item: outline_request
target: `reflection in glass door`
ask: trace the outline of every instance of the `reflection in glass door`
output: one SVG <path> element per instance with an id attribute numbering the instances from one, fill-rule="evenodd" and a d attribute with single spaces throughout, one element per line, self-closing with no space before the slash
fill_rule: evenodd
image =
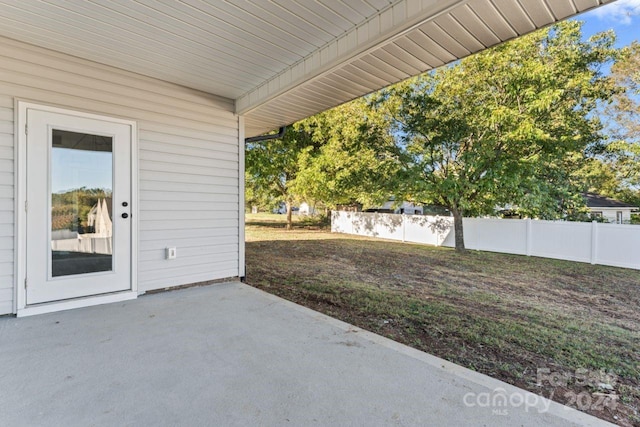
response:
<path id="1" fill-rule="evenodd" d="M 113 271 L 113 187 L 113 137 L 103 136 L 52 129 L 51 140 L 50 178 L 51 216 L 51 241 L 49 277 L 56 277 L 109 271 Z"/>

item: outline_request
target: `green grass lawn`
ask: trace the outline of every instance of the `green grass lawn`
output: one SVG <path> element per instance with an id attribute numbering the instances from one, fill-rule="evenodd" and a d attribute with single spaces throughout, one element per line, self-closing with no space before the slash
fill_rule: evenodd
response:
<path id="1" fill-rule="evenodd" d="M 593 403 L 578 408 L 621 425 L 640 425 L 640 271 L 539 258 L 474 251 L 461 255 L 450 249 L 401 243 L 332 233 L 314 226 L 311 220 L 298 220 L 293 231 L 284 230 L 284 215 L 247 215 L 247 283 L 358 326 L 566 404 L 578 393 L 588 393 Z M 540 368 L 567 375 L 563 384 L 539 383 L 538 372 Z M 582 369 L 594 375 L 590 381 L 580 382 L 575 371 Z M 609 395 L 604 406 L 595 405 L 602 394 Z M 598 387 L 600 383 L 612 385 L 613 389 Z"/>

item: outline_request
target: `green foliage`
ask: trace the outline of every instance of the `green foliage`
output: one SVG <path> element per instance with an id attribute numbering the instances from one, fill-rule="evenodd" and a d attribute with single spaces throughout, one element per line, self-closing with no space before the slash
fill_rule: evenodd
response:
<path id="1" fill-rule="evenodd" d="M 246 170 L 245 175 L 245 204 L 249 211 L 254 206 L 263 211 L 270 212 L 277 207 L 278 199 L 273 198 L 269 190 L 265 191 L 261 188 L 259 182 L 253 179 L 250 172 Z"/>
<path id="2" fill-rule="evenodd" d="M 79 228 L 87 227 L 87 216 L 92 207 L 96 205 L 99 200 L 111 198 L 111 193 L 99 188 L 90 188 L 82 187 L 77 189 L 71 190 L 61 193 L 56 193 L 52 194 L 52 230 L 58 230 L 67 229 L 76 231 Z"/>
<path id="3" fill-rule="evenodd" d="M 640 203 L 640 133 L 640 43 L 635 42 L 622 49 L 619 56 L 611 69 L 611 78 L 616 88 L 610 103 L 606 104 L 600 113 L 605 118 L 607 139 L 604 139 L 593 153 L 590 162 L 580 175 L 587 189 L 634 204 Z"/>
<path id="4" fill-rule="evenodd" d="M 319 147 L 317 151 L 307 151 L 300 157 L 300 171 L 296 183 L 297 193 L 307 200 L 320 201 L 331 208 L 341 204 L 359 203 L 365 206 L 373 206 L 383 203 L 396 188 L 399 168 L 398 151 L 395 141 L 389 133 L 389 124 L 383 114 L 371 108 L 366 99 L 361 98 L 306 119 L 295 125 L 299 129 L 304 130 Z"/>
<path id="5" fill-rule="evenodd" d="M 299 157 L 314 151 L 318 148 L 308 133 L 298 127 L 288 127 L 282 138 L 251 143 L 246 145 L 246 195 L 248 201 L 256 201 L 260 204 L 272 204 L 284 201 L 287 206 L 288 227 L 291 228 L 291 206 L 297 200 L 299 195 L 294 189 L 294 184 L 300 169 Z"/>
<path id="6" fill-rule="evenodd" d="M 377 104 L 392 117 L 404 151 L 406 168 L 416 179 L 405 188 L 407 198 L 447 206 L 455 217 L 493 213 L 496 206 L 510 203 L 518 205 L 522 214 L 544 218 L 564 216 L 578 212 L 583 203 L 571 174 L 581 166 L 585 148 L 599 140 L 600 121 L 591 114 L 599 100 L 608 98 L 613 92 L 612 82 L 601 75 L 599 68 L 615 57 L 613 33 L 603 33 L 587 41 L 581 41 L 580 22 L 564 22 L 464 59 L 453 65 L 402 83 L 382 93 Z M 462 221 L 456 230 L 456 248 L 464 250 Z"/>
<path id="7" fill-rule="evenodd" d="M 329 207 L 357 202 L 368 206 L 388 200 L 390 188 L 394 188 L 399 166 L 395 141 L 388 133 L 389 125 L 382 114 L 370 108 L 366 100 L 359 99 L 306 119 L 287 128 L 284 138 L 248 144 L 246 148 L 246 187 L 245 195 L 247 202 L 260 206 L 272 206 L 283 200 L 289 207 L 294 203 L 304 201 L 311 203 L 320 202 Z"/>
<path id="8" fill-rule="evenodd" d="M 640 141 L 640 42 L 636 41 L 622 49 L 620 56 L 611 69 L 611 75 L 614 82 L 619 89 L 614 95 L 611 102 L 605 110 L 612 120 L 609 123 L 609 131 L 615 140 L 639 144 Z M 634 149 L 636 156 L 638 151 Z"/>

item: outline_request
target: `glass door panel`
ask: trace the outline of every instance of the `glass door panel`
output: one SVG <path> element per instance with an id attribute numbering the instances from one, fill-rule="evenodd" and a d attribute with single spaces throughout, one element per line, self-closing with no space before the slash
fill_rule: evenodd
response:
<path id="1" fill-rule="evenodd" d="M 50 194 L 51 200 L 50 227 L 51 238 L 49 278 L 109 271 L 113 271 L 113 203 L 112 198 L 114 185 L 113 178 L 113 137 L 51 129 L 51 139 L 52 143 L 50 165 L 51 183 Z"/>

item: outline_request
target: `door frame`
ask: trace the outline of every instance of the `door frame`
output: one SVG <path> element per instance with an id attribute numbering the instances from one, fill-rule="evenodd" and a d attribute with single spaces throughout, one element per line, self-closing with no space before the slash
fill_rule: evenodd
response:
<path id="1" fill-rule="evenodd" d="M 137 275 L 139 209 L 138 184 L 138 134 L 137 125 L 135 121 L 97 114 L 30 101 L 16 99 L 14 103 L 15 126 L 14 133 L 15 137 L 14 160 L 14 198 L 15 202 L 14 211 L 14 290 L 14 312 L 20 317 L 100 304 L 127 300 L 136 298 L 138 294 Z M 27 114 L 27 109 L 32 109 L 128 125 L 131 129 L 131 242 L 131 266 L 130 271 L 131 289 L 112 293 L 77 298 L 55 302 L 27 305 L 26 300 L 26 262 L 27 258 L 26 241 L 27 220 L 25 207 L 26 203 L 27 162 L 26 153 L 27 136 L 26 132 Z"/>

